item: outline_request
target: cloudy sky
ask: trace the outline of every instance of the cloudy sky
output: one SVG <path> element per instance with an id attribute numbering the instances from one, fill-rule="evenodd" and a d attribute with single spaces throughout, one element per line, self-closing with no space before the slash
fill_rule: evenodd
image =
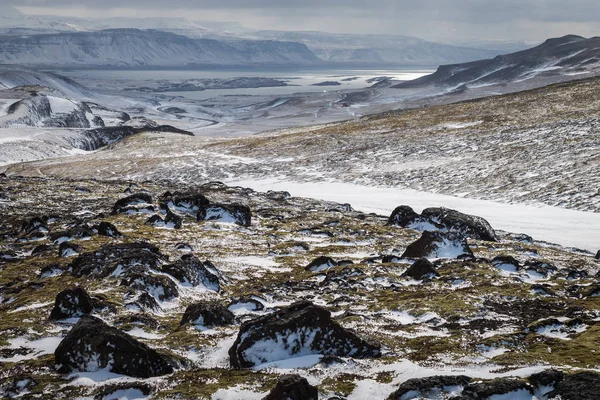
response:
<path id="1" fill-rule="evenodd" d="M 12 2 L 23 12 L 29 14 L 52 14 L 94 18 L 110 16 L 117 17 L 184 17 L 200 20 L 223 21 L 236 21 L 250 28 L 288 30 L 319 30 L 333 32 L 360 33 L 381 33 L 411 35 L 438 41 L 456 41 L 473 39 L 533 41 L 573 33 L 585 36 L 600 36 L 600 0 L 424 0 L 409 1 L 401 0 L 167 0 L 0 0 L 0 2 Z"/>

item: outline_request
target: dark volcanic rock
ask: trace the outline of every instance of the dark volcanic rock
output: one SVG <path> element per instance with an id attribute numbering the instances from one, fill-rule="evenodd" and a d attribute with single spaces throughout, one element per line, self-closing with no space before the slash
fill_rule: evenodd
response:
<path id="1" fill-rule="evenodd" d="M 99 235 L 117 238 L 122 236 L 121 232 L 111 223 L 103 221 L 98 225 L 97 230 Z"/>
<path id="2" fill-rule="evenodd" d="M 171 207 L 177 210 L 192 213 L 197 213 L 203 211 L 205 212 L 206 209 L 210 204 L 209 200 L 203 195 L 204 194 L 191 192 L 189 193 L 174 193 L 176 194 L 165 193 L 162 198 L 163 200 L 167 202 L 168 207 Z"/>
<path id="3" fill-rule="evenodd" d="M 561 371 L 553 369 L 549 369 L 532 375 L 527 379 L 532 385 L 537 386 L 553 386 L 557 383 L 563 380 L 566 374 Z"/>
<path id="4" fill-rule="evenodd" d="M 220 274 L 214 265 L 208 261 L 202 262 L 193 254 L 185 254 L 173 264 L 165 265 L 161 267 L 161 271 L 172 276 L 181 282 L 190 284 L 194 286 L 203 285 L 207 288 L 219 292 L 220 290 L 220 282 L 219 278 Z"/>
<path id="5" fill-rule="evenodd" d="M 146 193 L 137 193 L 121 199 L 117 201 L 113 207 L 112 212 L 113 215 L 127 212 L 131 210 L 131 206 L 137 206 L 149 204 L 152 204 L 153 202 L 152 196 Z"/>
<path id="6" fill-rule="evenodd" d="M 227 306 L 230 311 L 235 309 L 244 308 L 250 311 L 260 311 L 264 309 L 264 304 L 260 301 L 254 298 L 250 297 L 243 297 L 233 301 Z"/>
<path id="7" fill-rule="evenodd" d="M 410 277 L 416 280 L 420 280 L 439 276 L 438 272 L 436 271 L 435 267 L 431 262 L 426 259 L 422 258 L 413 263 L 402 275 L 404 277 Z"/>
<path id="8" fill-rule="evenodd" d="M 454 210 L 441 207 L 439 208 L 427 208 L 421 213 L 421 217 L 433 223 L 441 225 L 445 231 L 456 233 L 462 236 L 478 240 L 491 241 L 498 241 L 495 232 L 489 223 L 484 219 L 480 217 L 462 213 Z"/>
<path id="9" fill-rule="evenodd" d="M 83 253 L 71 262 L 69 266 L 73 275 L 79 277 L 87 275 L 102 276 L 107 276 L 114 272 L 119 265 L 123 269 L 137 265 L 142 265 L 151 268 L 157 268 L 161 262 L 162 257 L 157 246 L 142 242 L 140 243 L 134 243 L 112 244 L 106 245 L 95 251 Z"/>
<path id="10" fill-rule="evenodd" d="M 598 252 L 596 254 L 595 258 L 596 260 L 600 260 L 600 250 L 598 250 Z"/>
<path id="11" fill-rule="evenodd" d="M 78 255 L 81 251 L 81 247 L 77 245 L 67 241 L 68 242 L 63 242 L 60 244 L 58 253 L 59 257 L 69 257 Z"/>
<path id="12" fill-rule="evenodd" d="M 548 394 L 548 398 L 559 398 L 563 400 L 597 399 L 600 393 L 600 373 L 589 371 L 584 372 L 580 372 L 565 376 L 562 380 L 555 385 L 555 389 Z"/>
<path id="13" fill-rule="evenodd" d="M 79 316 L 91 313 L 93 309 L 93 305 L 92 300 L 88 293 L 82 287 L 75 287 L 77 288 L 62 290 L 56 297 L 54 307 L 50 315 L 50 319 L 56 320 Z"/>
<path id="14" fill-rule="evenodd" d="M 223 305 L 217 302 L 208 302 L 205 301 L 201 302 L 195 303 L 187 307 L 181 321 L 180 325 L 183 325 L 187 323 L 209 327 L 232 325 L 234 322 L 234 314 Z"/>
<path id="15" fill-rule="evenodd" d="M 28 220 L 23 222 L 21 227 L 21 231 L 26 234 L 30 234 L 37 231 L 40 232 L 48 232 L 49 230 L 47 224 L 48 218 L 44 216 L 40 217 L 34 217 Z"/>
<path id="16" fill-rule="evenodd" d="M 423 378 L 410 379 L 401 384 L 397 390 L 388 396 L 387 400 L 399 400 L 405 398 L 404 396 L 411 392 L 417 392 L 423 396 L 427 396 L 432 390 L 441 391 L 446 387 L 457 386 L 466 386 L 471 381 L 471 377 L 459 375 L 457 376 L 434 376 Z"/>
<path id="17" fill-rule="evenodd" d="M 390 216 L 387 223 L 388 225 L 397 226 L 407 227 L 418 219 L 421 216 L 413 210 L 410 206 L 404 205 L 396 207 Z"/>
<path id="18" fill-rule="evenodd" d="M 243 323 L 235 343 L 229 350 L 230 363 L 233 368 L 248 368 L 262 363 L 280 360 L 297 355 L 321 354 L 362 358 L 377 357 L 381 355 L 380 344 L 363 340 L 354 333 L 342 327 L 331 318 L 330 312 L 323 308 L 306 301 L 301 301 L 271 314 Z"/>
<path id="19" fill-rule="evenodd" d="M 531 385 L 522 380 L 514 378 L 498 378 L 493 380 L 468 384 L 463 391 L 463 395 L 465 395 L 469 398 L 478 399 L 486 399 L 494 395 L 500 395 L 523 390 L 528 392 L 532 395 L 534 391 Z"/>
<path id="20" fill-rule="evenodd" d="M 494 230 L 486 220 L 480 217 L 462 213 L 455 210 L 442 207 L 430 208 L 424 209 L 420 215 L 415 212 L 411 207 L 404 205 L 396 208 L 389 217 L 387 225 L 395 225 L 420 230 L 440 231 L 454 233 L 461 236 L 478 240 L 493 241 L 498 240 Z"/>
<path id="21" fill-rule="evenodd" d="M 241 204 L 214 204 L 206 208 L 205 212 L 198 212 L 197 217 L 198 221 L 204 220 L 226 222 L 232 222 L 238 225 L 247 227 L 251 225 L 251 219 L 252 215 L 249 207 Z"/>
<path id="22" fill-rule="evenodd" d="M 179 292 L 175 283 L 170 279 L 168 277 L 148 274 L 147 272 L 133 272 L 128 274 L 121 282 L 121 285 L 130 287 L 133 289 L 144 291 L 150 294 L 160 301 L 168 301 L 178 296 Z"/>
<path id="23" fill-rule="evenodd" d="M 297 375 L 286 375 L 279 378 L 276 385 L 263 400 L 318 400 L 318 389 L 308 383 L 307 379 Z"/>
<path id="24" fill-rule="evenodd" d="M 143 378 L 168 374 L 173 372 L 172 361 L 129 335 L 117 329 L 106 324 L 100 319 L 90 316 L 83 316 L 56 348 L 54 355 L 56 364 L 60 365 L 60 372 L 67 373 L 74 371 L 88 371 L 92 372 L 108 367 L 111 372 Z"/>
<path id="25" fill-rule="evenodd" d="M 408 246 L 400 258 L 446 258 L 469 257 L 473 257 L 473 254 L 468 245 L 464 237 L 451 233 L 424 231 L 420 238 Z"/>
<path id="26" fill-rule="evenodd" d="M 153 215 L 146 220 L 145 224 L 156 227 L 163 227 L 175 229 L 180 229 L 183 223 L 183 219 L 179 216 L 175 214 L 167 208 L 166 215 L 164 219 L 159 215 Z"/>
<path id="27" fill-rule="evenodd" d="M 304 269 L 308 271 L 318 272 L 325 271 L 329 269 L 338 265 L 336 261 L 329 257 L 325 256 L 320 256 L 315 259 L 308 264 Z"/>

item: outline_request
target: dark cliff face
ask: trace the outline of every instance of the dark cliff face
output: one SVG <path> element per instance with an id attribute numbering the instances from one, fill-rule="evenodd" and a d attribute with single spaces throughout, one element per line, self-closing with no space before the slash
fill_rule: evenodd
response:
<path id="1" fill-rule="evenodd" d="M 211 65 L 294 64 L 309 64 L 321 62 L 303 43 L 264 40 L 256 41 L 243 40 L 229 41 L 222 41 L 211 39 L 195 39 L 171 33 L 154 30 L 120 29 L 111 29 L 99 31 L 33 35 L 29 36 L 0 36 L 0 58 L 7 62 L 28 65 L 48 65 L 59 66 L 80 65 L 113 66 L 145 66 L 192 65 L 196 64 Z"/>
<path id="2" fill-rule="evenodd" d="M 396 85 L 397 88 L 407 88 L 433 85 L 450 87 L 463 85 L 472 86 L 506 83 L 542 74 L 551 75 L 559 75 L 566 72 L 583 72 L 587 68 L 600 69 L 600 38 L 596 37 L 588 39 L 573 35 L 568 35 L 560 38 L 549 39 L 540 45 L 526 50 L 505 55 L 500 55 L 492 59 L 483 60 L 466 63 L 440 66 L 435 73 L 412 81 Z"/>

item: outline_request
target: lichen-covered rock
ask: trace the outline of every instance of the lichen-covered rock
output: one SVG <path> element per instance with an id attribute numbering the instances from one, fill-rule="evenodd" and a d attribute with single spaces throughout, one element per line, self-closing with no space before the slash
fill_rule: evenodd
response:
<path id="1" fill-rule="evenodd" d="M 427 208 L 419 215 L 409 206 L 404 205 L 398 207 L 393 211 L 388 220 L 388 225 L 392 225 L 424 231 L 426 230 L 448 232 L 457 234 L 466 238 L 488 241 L 498 241 L 497 237 L 492 227 L 485 219 L 480 217 L 462 213 L 456 210 L 441 207 Z"/>
<path id="2" fill-rule="evenodd" d="M 438 231 L 434 232 L 430 231 L 424 231 L 419 239 L 408 246 L 400 258 L 456 258 L 473 257 L 473 254 L 464 237 L 453 233 L 447 233 Z"/>
<path id="3" fill-rule="evenodd" d="M 161 267 L 161 271 L 172 276 L 182 283 L 188 284 L 194 286 L 203 285 L 208 289 L 218 292 L 220 291 L 220 277 L 221 275 L 213 264 L 208 261 L 202 262 L 194 254 L 186 254 L 172 264 L 165 265 Z"/>
<path id="4" fill-rule="evenodd" d="M 413 279 L 418 280 L 428 279 L 439 276 L 438 272 L 436 271 L 435 267 L 431 262 L 426 259 L 422 258 L 414 262 L 402 275 L 404 277 L 409 277 Z"/>
<path id="5" fill-rule="evenodd" d="M 318 400 L 318 389 L 308 383 L 307 379 L 297 375 L 284 375 L 279 378 L 275 386 L 263 400 Z"/>
<path id="6" fill-rule="evenodd" d="M 54 307 L 51 312 L 50 319 L 57 320 L 74 317 L 78 317 L 92 312 L 93 308 L 93 302 L 86 290 L 80 287 L 73 288 L 64 290 L 57 294 Z"/>
<path id="7" fill-rule="evenodd" d="M 56 364 L 60 366 L 59 371 L 63 373 L 68 373 L 72 371 L 93 372 L 106 368 L 111 372 L 136 377 L 145 378 L 173 373 L 173 362 L 167 357 L 135 339 L 128 334 L 106 324 L 98 318 L 90 316 L 83 316 L 56 348 L 54 355 Z"/>
<path id="8" fill-rule="evenodd" d="M 401 384 L 398 389 L 388 396 L 387 400 L 404 400 L 422 398 L 429 398 L 429 394 L 438 394 L 447 388 L 452 387 L 463 387 L 469 384 L 471 378 L 467 376 L 459 375 L 455 376 L 434 376 L 422 378 L 418 378 L 410 379 Z"/>
<path id="9" fill-rule="evenodd" d="M 179 295 L 179 292 L 175 283 L 166 276 L 154 275 L 144 272 L 135 271 L 127 274 L 125 278 L 121 280 L 121 285 L 130 287 L 133 289 L 144 291 L 151 295 L 156 299 L 162 301 L 168 301 L 173 299 Z"/>
<path id="10" fill-rule="evenodd" d="M 600 393 L 600 373 L 593 371 L 584 371 L 566 375 L 556 384 L 554 390 L 547 395 L 549 399 L 552 398 L 559 398 L 563 400 L 597 399 Z"/>
<path id="11" fill-rule="evenodd" d="M 249 368 L 263 363 L 276 361 L 288 358 L 314 354 L 320 354 L 362 358 L 378 357 L 381 353 L 380 344 L 362 339 L 353 332 L 344 328 L 332 319 L 329 311 L 306 301 L 300 301 L 275 313 L 244 322 L 235 342 L 229 351 L 230 363 L 233 368 Z"/>
<path id="12" fill-rule="evenodd" d="M 141 192 L 141 193 L 134 194 L 121 199 L 117 201 L 114 205 L 112 209 L 112 213 L 113 215 L 125 213 L 129 213 L 137 209 L 144 209 L 149 210 L 149 205 L 152 205 L 153 201 L 151 194 Z"/>
<path id="13" fill-rule="evenodd" d="M 187 307 L 180 323 L 181 326 L 187 323 L 212 328 L 210 327 L 232 325 L 234 322 L 234 314 L 226 308 L 223 304 L 216 302 L 211 302 L 203 301 L 192 304 Z"/>
<path id="14" fill-rule="evenodd" d="M 329 257 L 325 256 L 320 256 L 315 259 L 308 264 L 305 268 L 306 271 L 320 272 L 328 270 L 338 265 L 336 261 Z"/>
<path id="15" fill-rule="evenodd" d="M 73 243 L 66 241 L 68 242 L 63 242 L 60 244 L 58 253 L 59 257 L 70 257 L 77 256 L 82 251 L 80 246 L 77 245 Z"/>
<path id="16" fill-rule="evenodd" d="M 251 225 L 251 219 L 252 215 L 249 207 L 241 204 L 212 204 L 203 211 L 199 211 L 197 214 L 197 220 L 200 221 L 204 220 L 230 223 L 234 223 L 238 225 L 247 227 Z"/>
<path id="17" fill-rule="evenodd" d="M 111 223 L 103 221 L 97 227 L 98 234 L 104 236 L 115 238 L 118 238 L 122 236 L 121 232 L 116 228 L 116 226 Z"/>
<path id="18" fill-rule="evenodd" d="M 522 396 L 531 395 L 534 393 L 534 389 L 530 384 L 523 380 L 515 378 L 499 378 L 481 382 L 474 382 L 465 387 L 462 394 L 468 398 L 479 399 L 487 399 L 495 395 L 500 395 L 513 394 L 515 398 L 522 398 Z"/>
<path id="19" fill-rule="evenodd" d="M 130 243 L 112 244 L 106 245 L 95 251 L 83 253 L 73 260 L 69 265 L 73 275 L 77 277 L 90 275 L 104 277 L 112 274 L 119 275 L 129 267 L 141 265 L 150 268 L 158 268 L 162 261 L 162 255 L 157 247 L 148 243 L 142 242 L 137 243 Z"/>

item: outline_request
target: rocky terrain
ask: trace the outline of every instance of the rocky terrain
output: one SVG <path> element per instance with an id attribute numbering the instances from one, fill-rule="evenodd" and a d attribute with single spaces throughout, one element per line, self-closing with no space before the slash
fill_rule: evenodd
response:
<path id="1" fill-rule="evenodd" d="M 600 105 L 595 94 L 599 88 L 600 79 L 591 78 L 513 94 L 451 104 L 379 114 L 341 123 L 281 130 L 233 139 L 141 135 L 94 154 L 11 166 L 8 173 L 71 178 L 76 170 L 76 177 L 111 179 L 117 169 L 120 175 L 133 179 L 168 179 L 191 183 L 199 178 L 237 181 L 269 179 L 290 182 L 352 183 L 366 187 L 406 188 L 461 197 L 524 204 L 540 204 L 596 213 L 600 211 L 600 189 L 595 178 L 600 175 L 598 123 Z"/>
<path id="2" fill-rule="evenodd" d="M 600 263 L 593 254 L 542 243 L 527 237 L 496 230 L 483 219 L 440 207 L 416 213 L 406 204 L 387 216 L 354 211 L 351 205 L 291 197 L 285 192 L 262 193 L 218 183 L 139 182 L 11 177 L 1 176 L 0 227 L 0 392 L 8 398 L 85 398 L 286 399 L 364 399 L 460 398 L 467 399 L 591 399 L 597 393 L 600 377 L 597 372 L 598 274 Z"/>

